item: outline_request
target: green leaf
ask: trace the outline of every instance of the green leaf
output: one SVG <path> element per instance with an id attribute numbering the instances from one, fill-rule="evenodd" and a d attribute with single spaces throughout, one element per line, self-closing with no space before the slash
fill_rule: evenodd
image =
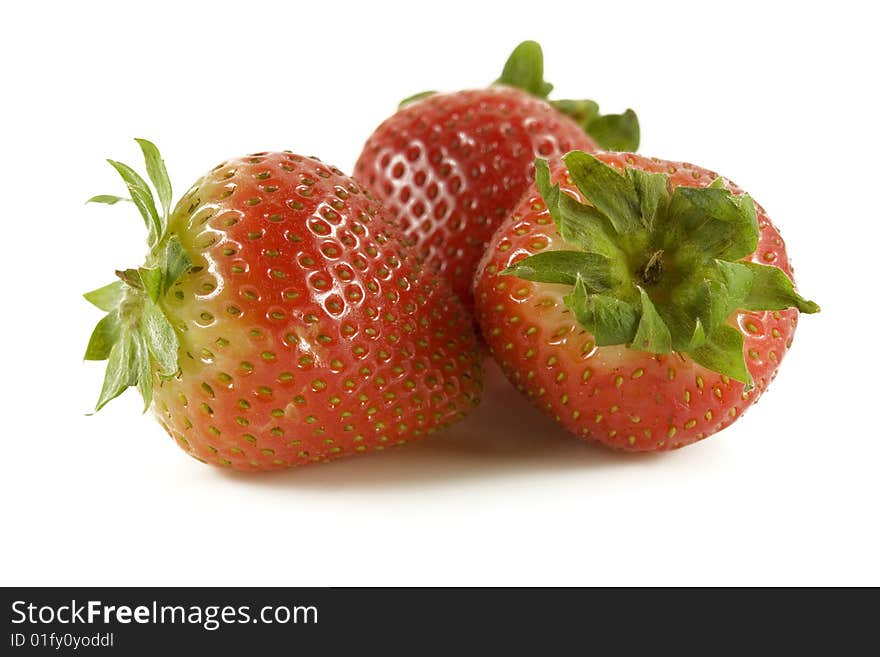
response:
<path id="1" fill-rule="evenodd" d="M 804 313 L 818 313 L 820 309 L 817 303 L 805 299 L 794 290 L 793 282 L 779 267 L 750 263 L 741 263 L 752 272 L 754 279 L 748 294 L 744 299 L 739 307 L 743 309 L 756 311 L 767 310 L 780 310 L 793 307 Z"/>
<path id="2" fill-rule="evenodd" d="M 148 268 L 142 267 L 138 269 L 138 273 L 143 284 L 144 289 L 147 293 L 150 299 L 154 302 L 158 301 L 159 296 L 162 289 L 162 271 L 159 267 Z"/>
<path id="3" fill-rule="evenodd" d="M 641 301 L 641 315 L 635 337 L 631 345 L 632 348 L 653 353 L 667 353 L 672 351 L 672 338 L 668 327 L 657 311 L 647 292 L 639 286 Z"/>
<path id="4" fill-rule="evenodd" d="M 597 143 L 602 149 L 612 151 L 624 151 L 633 152 L 637 150 L 640 142 L 640 126 L 637 116 L 633 110 L 628 109 L 622 114 L 597 115 L 585 125 L 585 130 Z"/>
<path id="5" fill-rule="evenodd" d="M 502 74 L 495 84 L 501 84 L 518 88 L 540 98 L 546 98 L 554 86 L 543 80 L 543 54 L 540 45 L 534 41 L 524 41 L 516 47 L 506 62 Z"/>
<path id="6" fill-rule="evenodd" d="M 670 332 L 673 351 L 685 351 L 701 344 L 705 338 L 705 331 L 699 315 L 693 316 L 691 308 L 699 302 L 694 298 L 697 294 L 693 294 L 674 304 L 661 304 L 662 316 Z M 680 293 L 677 289 L 673 294 Z"/>
<path id="7" fill-rule="evenodd" d="M 713 371 L 730 377 L 745 384 L 747 390 L 753 388 L 753 381 L 746 365 L 743 353 L 743 337 L 740 331 L 724 323 L 712 331 L 706 338 L 702 345 L 687 352 L 690 357 L 697 363 Z"/>
<path id="8" fill-rule="evenodd" d="M 564 156 L 564 161 L 576 185 L 583 195 L 596 209 L 607 217 L 618 234 L 622 235 L 633 232 L 641 227 L 640 214 L 640 202 L 631 177 L 619 173 L 593 156 L 582 151 L 573 151 Z"/>
<path id="9" fill-rule="evenodd" d="M 581 280 L 589 293 L 603 292 L 613 286 L 615 282 L 612 278 L 609 258 L 599 254 L 589 252 L 556 250 L 539 253 L 526 258 L 503 271 L 502 275 L 512 275 L 528 281 L 574 285 Z"/>
<path id="10" fill-rule="evenodd" d="M 744 264 L 717 260 L 697 273 L 702 279 L 702 283 L 695 283 L 692 289 L 696 291 L 696 305 L 690 309 L 691 316 L 699 318 L 710 333 L 718 326 L 724 323 L 736 309 L 740 308 L 752 285 L 753 279 L 752 272 Z"/>
<path id="11" fill-rule="evenodd" d="M 104 380 L 100 396 L 94 412 L 100 411 L 108 402 L 117 397 L 128 387 L 137 381 L 137 373 L 134 367 L 134 343 L 130 333 L 123 332 L 113 346 L 110 352 Z"/>
<path id="12" fill-rule="evenodd" d="M 665 222 L 658 230 L 665 229 L 666 243 L 674 246 L 683 241 L 703 256 L 733 261 L 741 259 L 753 253 L 758 245 L 759 233 L 754 204 L 746 194 L 736 197 L 727 190 L 716 188 L 677 187 L 673 192 Z"/>
<path id="13" fill-rule="evenodd" d="M 402 108 L 406 106 L 428 97 L 436 94 L 439 92 L 432 90 L 428 90 L 430 91 L 425 91 L 414 94 L 406 98 L 399 102 L 398 108 Z"/>
<path id="14" fill-rule="evenodd" d="M 172 325 L 159 307 L 150 301 L 145 300 L 142 317 L 142 331 L 146 340 L 149 350 L 156 362 L 159 374 L 163 376 L 173 376 L 179 369 L 178 359 L 179 341 Z"/>
<path id="15" fill-rule="evenodd" d="M 572 245 L 591 252 L 598 253 L 612 259 L 619 258 L 622 264 L 623 254 L 615 243 L 613 227 L 605 216 L 592 207 L 582 204 L 568 194 L 561 192 L 559 185 L 550 186 L 550 174 L 548 164 L 545 160 L 538 158 L 535 163 L 536 169 L 536 185 L 544 200 L 550 214 L 563 238 Z"/>
<path id="16" fill-rule="evenodd" d="M 584 205 L 565 193 L 560 193 L 555 207 L 550 210 L 561 236 L 571 244 L 586 250 L 606 256 L 615 264 L 625 267 L 626 260 L 622 250 L 615 241 L 615 232 L 613 227 L 605 216 L 592 207 Z"/>
<path id="17" fill-rule="evenodd" d="M 579 323 L 592 333 L 598 346 L 632 343 L 639 321 L 639 312 L 633 305 L 612 296 L 601 294 L 590 295 L 583 280 L 579 278 L 571 294 L 564 296 L 564 303 L 572 311 Z"/>
<path id="18" fill-rule="evenodd" d="M 162 232 L 162 225 L 156 209 L 152 193 L 147 184 L 135 171 L 123 163 L 112 160 L 107 160 L 120 175 L 128 188 L 132 200 L 142 215 L 149 232 L 149 242 L 151 246 L 157 242 Z"/>
<path id="19" fill-rule="evenodd" d="M 633 152 L 637 150 L 640 142 L 640 127 L 637 115 L 629 108 L 622 114 L 612 114 L 604 115 L 600 114 L 598 104 L 591 100 L 574 100 L 564 99 L 550 102 L 557 110 L 573 119 L 603 150 L 616 151 L 628 151 Z"/>
<path id="20" fill-rule="evenodd" d="M 135 356 L 137 371 L 137 385 L 140 391 L 144 401 L 144 413 L 148 410 L 151 404 L 153 395 L 153 387 L 152 368 L 149 350 L 146 338 L 143 332 L 135 332 L 133 336 L 135 347 Z"/>
<path id="21" fill-rule="evenodd" d="M 97 323 L 90 338 L 84 357 L 85 360 L 94 360 L 98 361 L 108 359 L 113 346 L 119 340 L 120 330 L 120 324 L 117 312 L 110 312 Z"/>
<path id="22" fill-rule="evenodd" d="M 626 172 L 632 183 L 639 201 L 640 217 L 642 224 L 648 231 L 652 230 L 658 212 L 664 212 L 669 201 L 670 195 L 669 177 L 661 173 L 651 173 L 632 168 L 627 168 Z"/>
<path id="23" fill-rule="evenodd" d="M 144 285 L 139 270 L 130 268 L 123 270 L 117 270 L 115 273 L 125 285 L 138 290 L 144 290 Z"/>
<path id="24" fill-rule="evenodd" d="M 164 266 L 163 293 L 167 292 L 171 287 L 179 278 L 191 265 L 191 260 L 176 235 L 171 235 L 166 242 L 164 257 Z"/>
<path id="25" fill-rule="evenodd" d="M 151 142 L 145 139 L 136 138 L 135 140 L 141 148 L 143 154 L 148 175 L 156 190 L 158 198 L 163 210 L 163 218 L 168 218 L 172 199 L 172 189 L 170 180 L 163 160 L 157 147 Z"/>
<path id="26" fill-rule="evenodd" d="M 548 196 L 552 195 L 554 191 L 559 194 L 559 185 L 551 185 L 551 175 L 548 161 L 540 157 L 535 159 L 535 174 L 536 188 L 549 206 Z"/>
<path id="27" fill-rule="evenodd" d="M 121 197 L 113 195 L 96 195 L 87 200 L 86 203 L 100 203 L 109 205 L 113 205 L 121 201 L 127 202 L 131 202 L 131 199 L 126 197 Z"/>
<path id="28" fill-rule="evenodd" d="M 711 334 L 716 327 L 725 323 L 742 303 L 751 285 L 752 273 L 740 263 L 714 260 L 708 263 L 699 263 L 693 266 L 686 276 L 670 288 L 665 303 L 658 309 L 670 330 L 674 350 L 686 351 L 702 344 L 706 334 Z"/>
<path id="29" fill-rule="evenodd" d="M 122 300 L 124 294 L 124 290 L 122 282 L 118 280 L 105 286 L 84 294 L 84 298 L 95 306 L 104 311 L 108 312 L 116 308 Z"/>
<path id="30" fill-rule="evenodd" d="M 586 126 L 599 115 L 599 107 L 597 103 L 591 100 L 586 99 L 582 100 L 574 100 L 565 99 L 551 101 L 551 104 L 559 111 L 572 119 L 581 126 L 586 132 Z"/>
<path id="31" fill-rule="evenodd" d="M 706 334 L 701 320 L 697 318 L 690 338 L 686 347 L 681 351 L 689 351 L 701 346 L 706 342 Z"/>

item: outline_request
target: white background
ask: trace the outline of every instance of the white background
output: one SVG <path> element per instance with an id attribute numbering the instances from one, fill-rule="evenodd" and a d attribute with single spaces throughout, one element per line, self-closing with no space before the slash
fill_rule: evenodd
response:
<path id="1" fill-rule="evenodd" d="M 508 2 L 444 2 L 434 4 L 309 2 L 8 3 L 0 26 L 3 244 L 2 521 L 0 585 L 722 584 L 880 584 L 878 380 L 878 125 L 876 20 L 866 14 L 871 3 Z M 154 139 L 163 151 L 178 193 L 224 157 L 284 147 L 320 157 L 350 171 L 366 137 L 403 97 L 420 90 L 481 86 L 495 79 L 510 48 L 527 37 L 545 46 L 546 74 L 560 97 L 594 97 L 610 112 L 633 106 L 641 116 L 644 154 L 699 163 L 733 178 L 766 207 L 787 240 L 801 290 L 824 306 L 821 315 L 805 317 L 776 383 L 746 418 L 709 441 L 666 455 L 625 456 L 581 444 L 528 407 L 493 375 L 487 401 L 470 420 L 442 436 L 392 453 L 266 476 L 229 475 L 186 458 L 129 393 L 94 417 L 85 417 L 100 389 L 101 367 L 80 358 L 98 313 L 78 295 L 111 280 L 114 268 L 139 265 L 144 251 L 143 225 L 131 206 L 84 206 L 90 195 L 124 191 L 104 157 L 139 164 L 135 135 Z"/>

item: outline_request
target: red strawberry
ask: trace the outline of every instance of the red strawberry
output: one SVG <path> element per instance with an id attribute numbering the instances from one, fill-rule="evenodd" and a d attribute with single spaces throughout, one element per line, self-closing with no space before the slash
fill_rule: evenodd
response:
<path id="1" fill-rule="evenodd" d="M 149 186 L 130 168 L 115 162 L 151 232 L 146 265 L 118 273 L 122 279 L 85 296 L 108 314 L 96 327 L 85 358 L 110 360 L 98 409 L 129 387 L 136 384 L 168 433 L 193 457 L 213 464 L 248 470 L 263 470 L 296 466 L 356 453 L 377 451 L 417 439 L 463 417 L 479 399 L 481 380 L 472 326 L 449 287 L 413 263 L 374 197 L 340 171 L 316 159 L 285 152 L 256 154 L 220 163 L 188 191 L 169 215 L 171 188 L 157 149 L 148 142 L 139 140 L 162 206 L 157 210 Z M 113 204 L 120 198 L 103 196 L 92 200 Z"/>
<path id="2" fill-rule="evenodd" d="M 766 389 L 791 343 L 799 312 L 813 313 L 819 307 L 795 293 L 783 240 L 763 210 L 731 182 L 699 167 L 627 154 L 571 152 L 550 171 L 545 161 L 538 161 L 537 182 L 493 238 L 474 281 L 477 318 L 490 350 L 514 385 L 573 434 L 625 450 L 650 451 L 675 449 L 709 436 L 735 421 Z"/>
<path id="3" fill-rule="evenodd" d="M 543 58 L 539 44 L 524 41 L 511 56 L 496 87 L 442 94 L 419 94 L 378 127 L 367 142 L 355 168 L 355 176 L 376 193 L 392 214 L 397 217 L 408 241 L 416 245 L 417 255 L 451 282 L 455 292 L 470 306 L 473 272 L 496 226 L 508 215 L 534 178 L 534 157 L 558 157 L 572 149 L 596 150 L 597 144 L 610 149 L 635 150 L 638 144 L 638 122 L 631 109 L 622 115 L 601 116 L 593 101 L 545 101 L 552 86 L 543 80 Z"/>

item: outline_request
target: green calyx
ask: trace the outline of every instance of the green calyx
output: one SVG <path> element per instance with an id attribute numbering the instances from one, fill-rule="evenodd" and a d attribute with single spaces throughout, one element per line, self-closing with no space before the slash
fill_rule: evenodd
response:
<path id="1" fill-rule="evenodd" d="M 537 282 L 556 283 L 573 286 L 563 300 L 581 325 L 592 333 L 598 346 L 625 344 L 634 349 L 655 353 L 680 352 L 707 368 L 744 383 L 749 390 L 753 383 L 744 359 L 742 333 L 729 322 L 736 312 L 795 308 L 804 313 L 819 312 L 818 305 L 799 296 L 787 275 L 780 268 L 743 261 L 754 253 L 760 236 L 754 204 L 748 194 L 735 195 L 724 189 L 720 178 L 707 188 L 672 187 L 667 175 L 629 168 L 622 174 L 587 153 L 572 151 L 564 159 L 572 180 L 590 205 L 583 204 L 550 183 L 550 170 L 546 160 L 536 160 L 536 183 L 561 236 L 577 250 L 547 251 L 526 258 L 501 273 Z"/>
<path id="2" fill-rule="evenodd" d="M 617 151 L 637 151 L 640 139 L 640 129 L 638 119 L 634 111 L 628 109 L 622 114 L 601 114 L 597 103 L 591 100 L 553 100 L 549 101 L 556 109 L 572 118 L 602 149 Z M 540 45 L 533 41 L 524 41 L 516 47 L 508 59 L 500 77 L 495 83 L 515 87 L 542 99 L 547 99 L 554 86 L 543 79 L 543 53 Z"/>
<path id="3" fill-rule="evenodd" d="M 85 299 L 106 313 L 94 328 L 85 353 L 85 360 L 108 360 L 107 368 L 100 396 L 96 405 L 96 412 L 131 386 L 137 386 L 144 400 L 144 411 L 151 405 L 153 391 L 153 372 L 167 379 L 178 373 L 178 337 L 163 309 L 162 301 L 171 286 L 190 265 L 190 260 L 178 238 L 167 231 L 172 199 L 172 189 L 164 163 L 156 146 L 148 140 L 136 139 L 143 153 L 148 175 L 156 195 L 144 179 L 129 166 L 112 160 L 107 160 L 120 175 L 128 188 L 129 198 L 102 194 L 87 201 L 112 205 L 120 201 L 131 201 L 138 209 L 147 227 L 149 250 L 143 267 L 116 271 L 118 280 L 85 294 Z"/>

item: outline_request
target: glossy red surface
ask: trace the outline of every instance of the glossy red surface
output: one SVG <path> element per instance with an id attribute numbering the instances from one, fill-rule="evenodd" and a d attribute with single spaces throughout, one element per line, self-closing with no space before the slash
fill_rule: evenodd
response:
<path id="1" fill-rule="evenodd" d="M 417 255 L 451 282 L 454 290 L 470 307 L 473 272 L 493 232 L 518 203 L 534 177 L 535 157 L 556 158 L 573 149 L 595 151 L 595 144 L 576 123 L 545 102 L 515 88 L 495 87 L 486 89 L 437 94 L 407 106 L 381 124 L 369 138 L 355 167 L 355 177 L 371 189 L 398 220 L 407 240 L 415 245 Z"/>
<path id="2" fill-rule="evenodd" d="M 170 230 L 178 234 L 194 263 L 163 299 L 164 310 L 179 330 L 181 375 L 169 381 L 156 381 L 154 411 L 171 436 L 192 456 L 211 463 L 246 470 L 282 468 L 335 458 L 348 454 L 379 451 L 419 438 L 463 417 L 479 399 L 481 380 L 472 324 L 445 283 L 421 269 L 407 253 L 376 200 L 351 178 L 315 159 L 284 153 L 262 153 L 221 163 L 184 195 L 173 214 Z"/>

